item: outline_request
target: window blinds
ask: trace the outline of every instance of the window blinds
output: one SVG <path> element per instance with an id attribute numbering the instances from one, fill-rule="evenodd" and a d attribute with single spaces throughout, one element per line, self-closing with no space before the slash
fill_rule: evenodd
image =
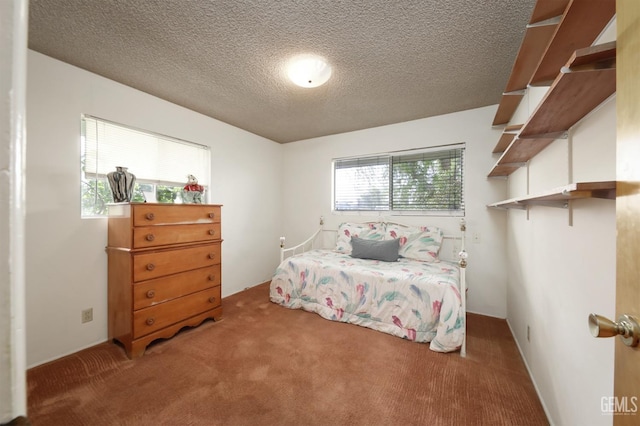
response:
<path id="1" fill-rule="evenodd" d="M 463 182 L 464 160 L 464 144 L 451 146 L 439 147 L 417 151 L 390 154 L 359 158 L 338 159 L 334 160 L 334 210 L 341 211 L 376 211 L 374 210 L 464 212 L 464 186 Z"/>
<path id="2" fill-rule="evenodd" d="M 189 174 L 196 176 L 201 185 L 210 186 L 210 151 L 208 147 L 153 133 L 141 131 L 90 116 L 84 114 L 82 121 L 84 171 L 86 176 L 103 177 L 118 166 L 127 167 L 139 181 L 146 181 L 167 185 L 184 184 Z"/>
<path id="3" fill-rule="evenodd" d="M 437 211 L 464 210 L 463 181 L 463 149 L 447 149 L 392 157 L 393 177 L 393 189 L 392 206 L 394 210 L 424 210 Z"/>
<path id="4" fill-rule="evenodd" d="M 334 179 L 335 187 L 334 210 L 388 210 L 390 193 L 389 178 L 390 160 L 388 156 L 335 160 L 334 165 Z"/>

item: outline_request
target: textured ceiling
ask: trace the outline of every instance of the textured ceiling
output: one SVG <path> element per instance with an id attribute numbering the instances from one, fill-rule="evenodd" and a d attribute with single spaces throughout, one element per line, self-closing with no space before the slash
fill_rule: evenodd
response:
<path id="1" fill-rule="evenodd" d="M 536 0 L 346 0 L 340 1 L 212 0 L 29 0 L 29 47 L 36 51 L 281 143 L 401 122 L 498 103 L 508 77 Z M 323 87 L 307 89 L 295 86 L 286 79 L 283 66 L 287 59 L 301 53 L 314 53 L 326 58 L 333 68 L 333 76 Z"/>

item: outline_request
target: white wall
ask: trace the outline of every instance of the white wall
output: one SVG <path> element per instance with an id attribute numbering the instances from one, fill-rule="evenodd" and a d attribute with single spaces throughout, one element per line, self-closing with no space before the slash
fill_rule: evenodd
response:
<path id="1" fill-rule="evenodd" d="M 507 250 L 509 260 L 507 298 L 507 318 L 552 424 L 561 425 L 611 425 L 612 417 L 601 413 L 601 398 L 613 396 L 614 339 L 593 339 L 587 325 L 587 317 L 592 312 L 615 318 L 615 277 L 616 247 L 615 201 L 595 199 L 573 201 L 573 226 L 569 225 L 569 210 L 548 207 L 531 207 L 529 213 L 515 209 L 508 212 Z M 616 125 L 615 100 L 613 96 L 570 130 L 568 139 L 558 139 L 529 162 L 529 194 L 539 193 L 574 182 L 615 180 Z M 514 115 L 512 123 L 524 123 L 548 88 L 532 88 Z M 509 197 L 527 195 L 527 170 L 523 167 L 509 177 Z M 530 329 L 530 340 L 527 340 L 527 325 Z M 570 141 L 574 149 L 570 154 Z"/>
<path id="2" fill-rule="evenodd" d="M 468 311 L 504 318 L 506 314 L 506 253 L 505 249 L 506 213 L 487 209 L 486 203 L 506 198 L 506 183 L 500 180 L 489 181 L 486 176 L 494 162 L 491 152 L 501 132 L 491 128 L 491 122 L 496 110 L 495 106 L 482 108 L 408 122 L 291 143 L 284 146 L 284 234 L 287 238 L 288 245 L 292 245 L 310 235 L 318 226 L 319 216 L 324 216 L 327 229 L 335 229 L 342 221 L 356 221 L 377 220 L 378 216 L 363 216 L 353 213 L 331 213 L 332 158 L 372 154 L 407 149 L 466 142 L 465 185 L 466 218 L 468 225 L 467 246 L 469 254 L 469 263 L 467 275 L 469 288 L 468 299 Z M 402 216 L 390 218 L 395 221 L 411 224 L 431 224 L 440 226 L 452 233 L 457 233 L 459 218 Z M 472 233 L 480 233 L 480 243 L 470 243 Z"/>
<path id="3" fill-rule="evenodd" d="M 28 132 L 26 265 L 27 307 L 27 335 L 28 365 L 33 366 L 106 340 L 107 336 L 107 292 L 106 219 L 80 219 L 80 115 L 84 113 L 127 125 L 210 146 L 212 150 L 212 187 L 209 202 L 223 204 L 223 297 L 270 279 L 278 260 L 278 239 L 282 205 L 281 170 L 282 146 L 271 141 L 32 51 L 28 52 L 27 106 Z M 94 321 L 81 325 L 81 311 L 91 306 L 94 310 Z"/>

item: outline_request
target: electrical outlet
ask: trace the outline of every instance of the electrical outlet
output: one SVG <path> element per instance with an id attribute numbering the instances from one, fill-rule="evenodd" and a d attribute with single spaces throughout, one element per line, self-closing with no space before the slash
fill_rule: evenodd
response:
<path id="1" fill-rule="evenodd" d="M 531 326 L 527 325 L 527 341 L 530 342 L 530 327 Z"/>
<path id="2" fill-rule="evenodd" d="M 472 241 L 477 244 L 481 242 L 481 238 L 479 233 L 476 232 L 472 234 Z"/>
<path id="3" fill-rule="evenodd" d="M 83 309 L 81 319 L 82 317 L 82 323 L 84 323 L 91 322 L 93 319 L 93 309 L 91 308 L 85 310 L 84 311 Z"/>

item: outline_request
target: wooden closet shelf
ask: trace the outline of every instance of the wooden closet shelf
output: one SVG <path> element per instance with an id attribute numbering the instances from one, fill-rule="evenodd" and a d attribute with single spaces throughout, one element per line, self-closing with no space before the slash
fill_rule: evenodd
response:
<path id="1" fill-rule="evenodd" d="M 510 121 L 524 94 L 526 88 L 537 68 L 539 62 L 556 31 L 559 22 L 570 0 L 538 0 L 534 8 L 529 24 L 527 28 L 503 95 L 492 124 L 497 125 L 505 124 Z"/>
<path id="2" fill-rule="evenodd" d="M 504 165 L 496 164 L 492 169 L 488 175 L 489 178 L 496 177 L 506 177 L 510 175 L 523 165 L 517 164 L 508 164 Z"/>
<path id="3" fill-rule="evenodd" d="M 516 165 L 522 166 L 556 139 L 565 137 L 568 130 L 587 114 L 615 92 L 615 41 L 578 50 L 570 58 L 536 109 L 511 142 L 489 174 L 489 177 L 507 176 L 517 169 Z"/>
<path id="4" fill-rule="evenodd" d="M 516 137 L 494 166 L 487 177 L 504 177 L 508 176 L 520 167 L 526 166 L 527 162 L 537 154 L 553 142 L 557 138 L 531 139 L 520 139 Z"/>
<path id="5" fill-rule="evenodd" d="M 493 126 L 506 124 L 510 121 L 515 111 L 519 105 L 521 100 L 524 96 L 525 90 L 515 92 L 507 93 L 503 93 L 497 110 L 492 124 Z"/>
<path id="6" fill-rule="evenodd" d="M 505 128 L 498 142 L 491 153 L 500 153 L 504 152 L 514 139 L 517 135 L 523 124 L 518 124 L 516 125 L 510 125 Z"/>
<path id="7" fill-rule="evenodd" d="M 576 48 L 590 46 L 596 39 L 615 14 L 615 0 L 572 0 L 567 7 L 563 15 L 562 20 L 541 59 L 530 81 L 530 85 L 547 85 L 556 78 L 559 69 Z"/>
<path id="8" fill-rule="evenodd" d="M 529 26 L 535 25 L 553 18 L 563 15 L 570 0 L 538 0 L 535 5 L 529 22 Z"/>
<path id="9" fill-rule="evenodd" d="M 615 200 L 616 196 L 616 181 L 603 181 L 599 182 L 585 182 L 575 183 L 557 188 L 542 194 L 520 197 L 489 204 L 487 207 L 503 209 L 525 209 L 530 205 L 540 205 L 544 206 L 566 208 L 569 201 L 577 199 L 596 198 Z"/>
<path id="10" fill-rule="evenodd" d="M 615 60 L 616 48 L 615 42 L 612 42 L 577 50 L 562 69 L 538 107 L 520 131 L 519 138 L 534 138 L 550 134 L 566 131 L 592 110 L 615 92 Z"/>
<path id="11" fill-rule="evenodd" d="M 537 67 L 540 58 L 544 52 L 556 29 L 558 22 L 550 21 L 546 25 L 527 27 L 524 38 L 513 66 L 511 74 L 506 87 L 505 92 L 510 92 L 525 89 Z"/>
<path id="12" fill-rule="evenodd" d="M 525 89 L 529 85 L 549 85 L 556 77 L 561 67 L 575 50 L 590 46 L 615 15 L 615 0 L 538 0 L 534 8 L 508 82 L 492 124 L 503 125 L 510 121 L 523 96 L 513 97 L 509 95 Z"/>

